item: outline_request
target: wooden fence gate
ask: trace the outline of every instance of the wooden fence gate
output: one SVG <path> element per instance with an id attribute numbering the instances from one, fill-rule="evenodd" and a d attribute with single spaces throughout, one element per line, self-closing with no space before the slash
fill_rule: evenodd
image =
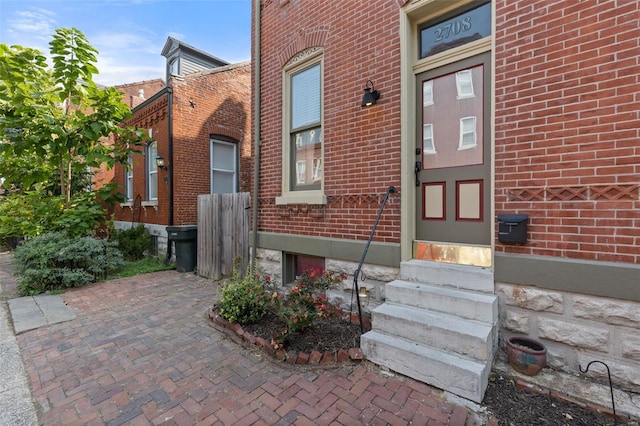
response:
<path id="1" fill-rule="evenodd" d="M 249 260 L 250 199 L 250 195 L 247 191 L 243 193 L 208 194 L 198 195 L 197 269 L 200 276 L 216 280 L 232 274 L 236 257 L 240 259 L 238 265 L 243 276 L 246 271 Z"/>

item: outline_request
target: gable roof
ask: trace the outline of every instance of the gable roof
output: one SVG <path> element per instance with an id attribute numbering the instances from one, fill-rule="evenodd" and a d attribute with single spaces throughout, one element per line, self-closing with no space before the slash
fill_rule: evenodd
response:
<path id="1" fill-rule="evenodd" d="M 180 50 L 184 52 L 187 52 L 194 56 L 201 58 L 218 66 L 222 66 L 229 65 L 229 62 L 223 60 L 201 50 L 196 48 L 170 36 L 169 36 L 162 50 L 161 55 L 167 58 L 173 55 L 176 50 Z"/>

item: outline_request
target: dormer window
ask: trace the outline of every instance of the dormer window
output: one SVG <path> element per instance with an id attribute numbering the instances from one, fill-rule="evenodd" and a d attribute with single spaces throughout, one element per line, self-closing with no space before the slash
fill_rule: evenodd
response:
<path id="1" fill-rule="evenodd" d="M 200 71 L 209 70 L 217 67 L 229 65 L 229 63 L 169 36 L 161 53 L 166 59 L 166 74 L 167 82 L 173 74 L 173 76 L 183 76 Z"/>
<path id="2" fill-rule="evenodd" d="M 179 58 L 177 58 L 170 62 L 169 71 L 170 75 L 180 75 L 179 72 Z"/>

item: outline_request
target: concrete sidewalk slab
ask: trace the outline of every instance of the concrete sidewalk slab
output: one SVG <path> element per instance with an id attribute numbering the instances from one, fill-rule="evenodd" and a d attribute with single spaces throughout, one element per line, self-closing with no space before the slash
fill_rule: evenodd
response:
<path id="1" fill-rule="evenodd" d="M 2 366 L 0 370 L 0 425 L 23 425 L 27 426 L 38 425 L 38 421 L 28 382 L 17 342 L 9 323 L 8 314 L 5 304 L 0 304 L 0 358 Z"/>
<path id="2" fill-rule="evenodd" d="M 8 303 L 16 335 L 28 331 L 33 330 L 46 325 L 50 325 L 71 320 L 76 318 L 75 311 L 64 303 L 60 296 L 54 295 L 38 295 L 7 300 Z"/>

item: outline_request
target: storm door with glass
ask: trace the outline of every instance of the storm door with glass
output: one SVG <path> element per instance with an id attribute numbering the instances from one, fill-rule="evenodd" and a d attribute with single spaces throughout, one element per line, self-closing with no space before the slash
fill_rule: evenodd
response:
<path id="1" fill-rule="evenodd" d="M 490 197 L 490 95 L 490 54 L 486 53 L 419 74 L 416 78 L 417 121 L 415 154 L 416 214 L 416 239 L 420 240 L 466 244 L 489 245 L 491 236 Z"/>

